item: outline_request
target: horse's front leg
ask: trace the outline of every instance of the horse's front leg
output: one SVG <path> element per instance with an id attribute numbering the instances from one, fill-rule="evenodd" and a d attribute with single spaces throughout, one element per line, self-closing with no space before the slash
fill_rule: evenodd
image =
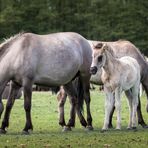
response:
<path id="1" fill-rule="evenodd" d="M 23 134 L 29 134 L 29 131 L 27 130 L 33 130 L 33 127 L 31 119 L 31 106 L 32 92 L 32 84 L 31 80 L 27 79 L 28 80 L 25 80 L 23 84 L 24 92 L 24 107 L 26 114 L 26 122 L 25 126 L 23 130 Z"/>
<path id="2" fill-rule="evenodd" d="M 109 119 L 109 115 L 110 117 L 111 110 L 113 107 L 113 93 L 110 92 L 106 90 L 105 89 L 106 93 L 105 107 L 105 113 L 104 124 L 102 129 L 103 131 L 108 129 Z"/>
<path id="3" fill-rule="evenodd" d="M 64 115 L 64 105 L 66 101 L 67 95 L 62 86 L 61 85 L 60 91 L 58 93 L 57 97 L 58 103 L 59 117 L 59 125 L 63 126 L 62 127 L 66 125 Z"/>
<path id="4" fill-rule="evenodd" d="M 120 87 L 118 88 L 116 88 L 115 93 L 115 106 L 117 113 L 117 122 L 116 129 L 119 129 L 120 131 L 121 127 L 121 91 Z"/>
<path id="5" fill-rule="evenodd" d="M 10 113 L 14 103 L 15 99 L 16 98 L 20 88 L 20 85 L 17 84 L 13 82 L 10 82 L 9 97 L 8 95 L 7 101 L 6 108 L 3 121 L 2 122 L 1 128 L 0 131 L 2 133 L 6 133 L 6 132 L 5 128 L 9 126 L 9 121 Z"/>

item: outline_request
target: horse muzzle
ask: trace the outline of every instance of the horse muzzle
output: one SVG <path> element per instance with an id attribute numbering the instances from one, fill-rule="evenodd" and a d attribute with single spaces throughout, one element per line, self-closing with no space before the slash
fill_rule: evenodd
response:
<path id="1" fill-rule="evenodd" d="M 90 74 L 91 74 L 95 75 L 97 72 L 98 68 L 95 66 L 93 67 L 91 67 L 90 70 Z"/>

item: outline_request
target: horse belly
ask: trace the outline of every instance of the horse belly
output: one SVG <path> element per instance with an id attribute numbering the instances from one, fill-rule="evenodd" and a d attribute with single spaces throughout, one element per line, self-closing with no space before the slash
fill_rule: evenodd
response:
<path id="1" fill-rule="evenodd" d="M 63 58 L 61 61 L 60 61 L 52 59 L 52 62 L 47 62 L 49 61 L 42 63 L 38 67 L 35 78 L 35 83 L 37 83 L 49 85 L 62 85 L 67 83 L 73 79 L 73 78 L 77 73 L 81 65 L 81 62 L 80 64 L 79 60 L 72 59 L 68 61 L 64 62 Z M 49 63 L 51 64 L 48 64 Z"/>

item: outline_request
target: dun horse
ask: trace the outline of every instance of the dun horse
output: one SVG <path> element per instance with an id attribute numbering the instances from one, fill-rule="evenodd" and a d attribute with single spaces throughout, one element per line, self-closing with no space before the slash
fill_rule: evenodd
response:
<path id="1" fill-rule="evenodd" d="M 26 133 L 33 129 L 31 118 L 31 108 L 32 86 L 34 84 L 46 86 L 59 86 L 63 85 L 65 91 L 71 98 L 73 106 L 70 119 L 67 125 L 69 127 L 74 126 L 75 116 L 75 108 L 83 126 L 92 126 L 92 118 L 90 113 L 90 109 L 88 108 L 88 118 L 87 123 L 85 120 L 79 109 L 77 97 L 80 99 L 75 90 L 71 82 L 75 77 L 78 77 L 82 86 L 83 92 L 84 92 L 84 96 L 89 107 L 90 100 L 89 83 L 90 75 L 89 71 L 92 59 L 92 53 L 91 48 L 87 40 L 80 35 L 76 33 L 58 33 L 46 35 L 38 35 L 30 33 L 25 33 L 23 34 L 19 34 L 11 38 L 5 42 L 0 45 L 0 101 L 0 116 L 3 111 L 3 105 L 1 97 L 4 89 L 7 83 L 12 80 L 10 96 L 9 96 L 3 121 L 1 127 L 1 133 L 6 133 L 6 128 L 9 124 L 9 120 L 10 112 L 14 103 L 14 98 L 16 97 L 16 93 L 21 86 L 23 86 L 24 98 L 24 107 L 26 114 L 26 123 L 23 132 Z"/>
<path id="2" fill-rule="evenodd" d="M 128 98 L 130 110 L 130 118 L 128 127 L 129 129 L 134 128 L 136 128 L 136 114 L 138 102 L 138 97 L 140 82 L 140 67 L 136 60 L 134 58 L 127 56 L 118 59 L 114 57 L 112 50 L 110 50 L 111 47 L 106 44 L 102 45 L 101 49 L 96 47 L 93 51 L 93 58 L 92 65 L 90 70 L 92 74 L 96 74 L 97 70 L 101 68 L 102 69 L 102 73 L 101 78 L 104 85 L 104 90 L 106 94 L 105 111 L 105 116 L 103 130 L 108 130 L 109 118 L 111 111 L 111 110 L 114 104 L 114 92 L 115 94 L 115 107 L 117 111 L 117 124 L 116 129 L 121 129 L 121 95 L 122 91 L 125 91 L 125 93 L 130 93 L 127 91 L 131 89 L 131 98 Z"/>

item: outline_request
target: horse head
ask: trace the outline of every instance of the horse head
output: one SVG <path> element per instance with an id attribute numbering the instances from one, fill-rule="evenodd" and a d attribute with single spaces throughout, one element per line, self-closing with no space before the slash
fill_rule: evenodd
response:
<path id="1" fill-rule="evenodd" d="M 96 74 L 98 70 L 99 69 L 103 66 L 104 66 L 106 60 L 105 51 L 108 50 L 108 45 L 106 44 L 101 43 L 103 42 L 99 42 L 98 44 L 93 47 L 92 63 L 91 65 L 90 72 L 92 74 Z"/>

